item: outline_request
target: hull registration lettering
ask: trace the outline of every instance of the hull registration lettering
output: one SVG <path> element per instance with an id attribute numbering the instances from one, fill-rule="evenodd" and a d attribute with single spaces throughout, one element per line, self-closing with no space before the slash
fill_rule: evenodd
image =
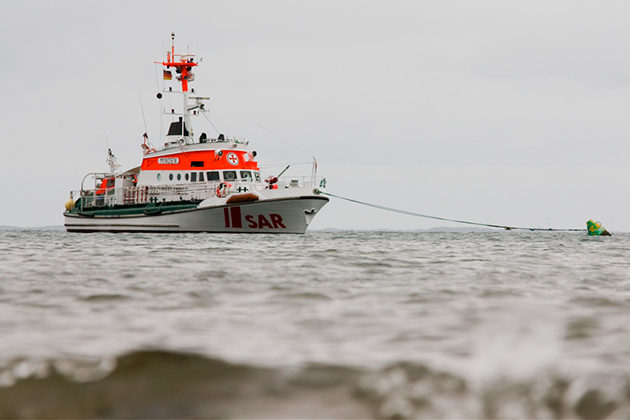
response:
<path id="1" fill-rule="evenodd" d="M 240 206 L 229 207 L 224 208 L 224 212 L 225 228 L 242 228 L 243 224 L 242 217 L 248 223 L 247 227 L 254 229 L 286 229 L 281 215 L 272 213 L 267 216 L 260 214 L 256 216 L 250 215 L 246 215 L 242 216 Z"/>

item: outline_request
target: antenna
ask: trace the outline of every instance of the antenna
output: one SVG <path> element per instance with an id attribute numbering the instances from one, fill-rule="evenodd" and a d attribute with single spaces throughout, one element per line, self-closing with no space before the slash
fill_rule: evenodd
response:
<path id="1" fill-rule="evenodd" d="M 101 139 L 101 144 L 103 151 L 103 152 L 107 157 L 106 147 L 102 140 Z M 107 143 L 107 141 L 107 136 L 105 131 L 105 139 Z M 107 148 L 108 148 L 108 144 L 107 144 Z"/>
<path id="2" fill-rule="evenodd" d="M 107 149 L 109 149 L 109 145 L 106 131 L 104 131 L 104 135 L 106 143 Z M 105 153 L 105 149 L 104 147 L 104 151 Z"/>
<path id="3" fill-rule="evenodd" d="M 174 61 L 174 44 L 175 34 L 173 31 L 171 34 L 172 42 L 171 59 L 168 61 Z"/>
<path id="4" fill-rule="evenodd" d="M 140 91 L 139 86 L 137 88 L 140 102 L 141 110 L 143 118 L 145 133 L 148 132 L 147 127 L 145 115 L 143 107 L 143 105 Z"/>
<path id="5" fill-rule="evenodd" d="M 151 148 L 155 148 L 154 147 L 148 139 L 148 132 L 146 120 L 140 91 L 139 87 L 137 87 L 140 102 L 141 110 L 143 118 L 144 126 L 145 130 L 143 138 L 144 138 L 144 143 L 148 143 L 150 147 Z"/>

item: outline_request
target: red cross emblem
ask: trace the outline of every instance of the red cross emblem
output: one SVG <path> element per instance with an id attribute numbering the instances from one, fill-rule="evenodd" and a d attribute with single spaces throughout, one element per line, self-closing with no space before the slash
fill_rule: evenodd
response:
<path id="1" fill-rule="evenodd" d="M 231 152 L 227 154 L 226 159 L 228 163 L 235 166 L 239 164 L 239 159 L 237 155 L 235 153 Z"/>

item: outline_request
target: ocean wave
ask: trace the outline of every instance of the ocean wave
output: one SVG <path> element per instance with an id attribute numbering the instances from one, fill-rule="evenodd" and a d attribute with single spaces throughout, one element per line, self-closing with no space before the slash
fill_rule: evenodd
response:
<path id="1" fill-rule="evenodd" d="M 627 418 L 630 413 L 629 378 L 624 376 L 613 378 L 602 374 L 589 377 L 570 377 L 549 371 L 527 380 L 520 381 L 501 379 L 479 386 L 462 376 L 433 369 L 421 364 L 401 362 L 373 371 L 346 366 L 311 364 L 298 369 L 278 368 L 231 363 L 223 360 L 197 355 L 155 350 L 133 352 L 120 357 L 93 361 L 65 359 L 48 362 L 20 360 L 0 366 L 0 418 L 388 418 L 392 419 L 417 418 Z"/>

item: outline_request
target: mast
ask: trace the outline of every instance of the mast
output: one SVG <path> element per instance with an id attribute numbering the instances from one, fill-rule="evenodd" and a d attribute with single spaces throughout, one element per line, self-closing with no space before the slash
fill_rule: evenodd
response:
<path id="1" fill-rule="evenodd" d="M 174 67 L 177 73 L 181 75 L 176 78 L 182 83 L 182 92 L 188 92 L 188 81 L 194 80 L 194 75 L 191 71 L 193 67 L 199 65 L 193 61 L 194 55 L 190 54 L 175 54 L 174 39 L 176 34 L 171 33 L 172 42 L 171 53 L 167 53 L 167 61 L 160 63 L 168 68 Z"/>
<path id="2" fill-rule="evenodd" d="M 175 45 L 174 43 L 175 35 L 174 31 L 171 34 L 172 43 L 171 48 L 171 52 L 167 54 L 167 60 L 160 63 L 167 68 L 165 69 L 175 68 L 175 70 L 178 75 L 177 80 L 181 82 L 183 98 L 183 121 L 181 134 L 183 138 L 186 129 L 192 134 L 192 128 L 190 124 L 190 110 L 188 104 L 188 82 L 194 80 L 194 75 L 191 70 L 199 64 L 194 62 L 194 55 L 188 54 L 175 54 Z"/>

